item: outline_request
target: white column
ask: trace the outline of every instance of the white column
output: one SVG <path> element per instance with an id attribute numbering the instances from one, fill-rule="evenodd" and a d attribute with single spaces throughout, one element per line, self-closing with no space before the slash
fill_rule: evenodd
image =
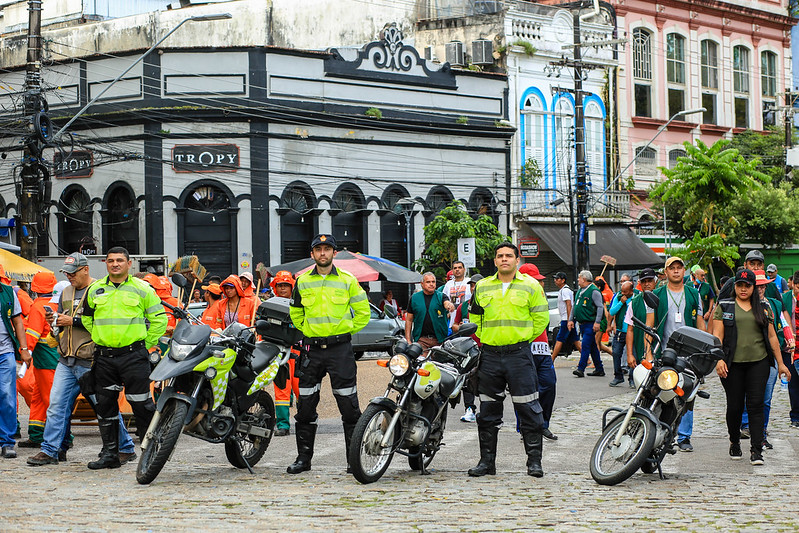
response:
<path id="1" fill-rule="evenodd" d="M 174 261 L 178 258 L 178 237 L 177 232 L 178 218 L 175 210 L 176 204 L 166 199 L 163 203 L 164 242 L 164 252 L 167 256 L 170 263 Z M 140 240 L 142 237 L 142 230 L 141 232 L 143 218 L 141 210 L 139 219 L 140 233 Z M 146 250 L 140 243 L 140 251 Z"/>
<path id="2" fill-rule="evenodd" d="M 102 216 L 100 212 L 102 207 L 100 203 L 94 203 L 92 206 L 92 229 L 91 234 L 93 239 L 97 254 L 102 255 L 106 251 L 102 249 L 103 235 Z"/>
<path id="3" fill-rule="evenodd" d="M 275 265 L 282 263 L 282 258 L 281 237 L 282 233 L 281 224 L 281 217 L 277 214 L 278 203 L 274 201 L 270 201 L 268 211 L 270 234 L 270 264 Z"/>
<path id="4" fill-rule="evenodd" d="M 327 210 L 330 208 L 330 204 L 325 201 L 319 201 L 319 208 L 323 210 L 318 217 L 318 229 L 319 233 L 332 234 L 332 218 Z"/>
<path id="5" fill-rule="evenodd" d="M 238 204 L 239 210 L 237 220 L 237 231 L 238 253 L 237 262 L 240 273 L 247 271 L 253 272 L 255 266 L 252 262 L 252 213 L 250 200 L 243 200 Z M 246 261 L 250 266 L 246 268 L 242 267 L 242 263 Z"/>

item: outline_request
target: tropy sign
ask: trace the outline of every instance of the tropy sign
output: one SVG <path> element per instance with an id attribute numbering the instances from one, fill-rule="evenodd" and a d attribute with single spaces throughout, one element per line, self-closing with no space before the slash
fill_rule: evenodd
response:
<path id="1" fill-rule="evenodd" d="M 175 145 L 172 150 L 172 166 L 175 172 L 236 172 L 239 167 L 239 147 L 234 144 L 208 144 L 206 145 Z"/>
<path id="2" fill-rule="evenodd" d="M 65 158 L 61 152 L 56 152 L 53 162 L 55 171 L 54 173 L 56 178 L 87 178 L 92 176 L 93 172 L 93 154 L 89 151 L 74 151 Z"/>

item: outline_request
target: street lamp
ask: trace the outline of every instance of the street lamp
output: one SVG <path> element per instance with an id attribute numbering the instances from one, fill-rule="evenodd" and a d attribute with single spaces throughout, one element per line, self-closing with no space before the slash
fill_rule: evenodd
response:
<path id="1" fill-rule="evenodd" d="M 184 19 L 140 56 L 126 69 L 107 85 L 103 89 L 98 95 L 93 98 L 82 108 L 54 135 L 52 140 L 54 141 L 60 137 L 76 119 L 80 117 L 85 111 L 105 94 L 108 90 L 112 86 L 126 75 L 131 69 L 145 58 L 163 42 L 185 23 L 191 21 L 198 22 L 202 22 L 218 20 L 231 19 L 232 15 L 229 13 L 219 13 L 215 14 L 199 15 Z"/>

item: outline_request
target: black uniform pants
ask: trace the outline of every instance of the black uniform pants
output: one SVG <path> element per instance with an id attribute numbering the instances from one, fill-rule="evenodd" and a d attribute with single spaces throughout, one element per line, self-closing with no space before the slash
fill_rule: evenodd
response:
<path id="1" fill-rule="evenodd" d="M 322 348 L 317 346 L 311 346 L 307 354 L 303 359 L 300 370 L 302 373 L 299 378 L 299 397 L 295 419 L 297 423 L 316 424 L 318 416 L 317 411 L 320 395 L 321 381 L 327 373 L 330 377 L 331 388 L 339 410 L 344 426 L 354 426 L 360 417 L 361 413 L 357 396 L 357 367 L 350 341 Z M 296 374 L 301 373 L 295 369 Z"/>
<path id="2" fill-rule="evenodd" d="M 540 432 L 544 426 L 543 409 L 539 402 L 537 372 L 529 344 L 525 344 L 509 353 L 499 353 L 484 346 L 478 372 L 478 390 L 480 401 L 480 407 L 477 422 L 479 428 L 499 428 L 502 422 L 506 384 L 509 390 L 519 421 L 522 433 L 533 432 Z"/>
<path id="3" fill-rule="evenodd" d="M 730 441 L 739 443 L 742 415 L 745 405 L 748 413 L 751 438 L 750 443 L 751 451 L 761 451 L 764 438 L 764 423 L 765 419 L 764 408 L 765 391 L 771 367 L 772 359 L 768 356 L 759 361 L 753 362 L 733 363 L 728 366 L 728 377 L 719 379 L 725 391 L 727 403 L 726 419 Z"/>
<path id="4" fill-rule="evenodd" d="M 98 417 L 108 420 L 116 420 L 119 412 L 118 400 L 119 394 L 124 388 L 126 397 L 132 408 L 137 423 L 137 433 L 140 438 L 145 434 L 155 411 L 150 389 L 150 378 L 151 366 L 147 356 L 147 349 L 143 349 L 123 355 L 112 357 L 95 354 L 94 369 L 97 405 L 96 410 Z"/>

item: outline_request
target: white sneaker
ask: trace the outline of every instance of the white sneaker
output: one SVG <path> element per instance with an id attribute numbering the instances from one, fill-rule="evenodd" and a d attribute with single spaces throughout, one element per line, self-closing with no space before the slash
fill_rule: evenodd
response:
<path id="1" fill-rule="evenodd" d="M 460 419 L 463 422 L 476 422 L 476 418 L 475 413 L 473 408 L 467 408 L 464 414 Z"/>

